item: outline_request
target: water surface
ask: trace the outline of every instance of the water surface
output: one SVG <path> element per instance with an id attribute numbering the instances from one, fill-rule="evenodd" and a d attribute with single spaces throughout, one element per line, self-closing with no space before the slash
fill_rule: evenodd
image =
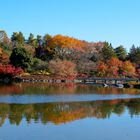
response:
<path id="1" fill-rule="evenodd" d="M 140 91 L 135 89 L 129 89 L 107 88 L 96 87 L 91 85 L 59 84 L 54 85 L 50 84 L 28 84 L 25 83 L 8 86 L 0 86 L 0 140 L 58 140 L 119 140 L 117 139 L 129 140 L 140 139 L 140 132 L 139 134 L 140 126 L 139 124 L 140 120 L 140 99 L 139 95 Z"/>

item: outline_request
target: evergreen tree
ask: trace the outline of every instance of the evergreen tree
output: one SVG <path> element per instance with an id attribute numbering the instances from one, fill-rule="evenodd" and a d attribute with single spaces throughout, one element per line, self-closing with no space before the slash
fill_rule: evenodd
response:
<path id="1" fill-rule="evenodd" d="M 111 58 L 116 56 L 115 52 L 112 46 L 112 45 L 107 42 L 105 42 L 104 46 L 101 52 L 101 54 L 103 58 L 104 61 L 106 61 L 110 59 L 111 59 Z"/>
<path id="2" fill-rule="evenodd" d="M 34 36 L 31 32 L 28 38 L 28 44 L 33 46 Z"/>
<path id="3" fill-rule="evenodd" d="M 133 45 L 130 50 L 129 54 L 129 58 L 131 61 L 132 62 L 137 64 L 140 65 L 140 47 L 135 47 L 135 45 Z"/>
<path id="4" fill-rule="evenodd" d="M 17 33 L 19 32 L 14 32 L 11 38 L 11 39 L 15 46 L 18 44 L 23 45 L 25 44 L 25 37 L 24 37 L 22 32 Z"/>
<path id="5" fill-rule="evenodd" d="M 121 45 L 116 48 L 115 49 L 116 57 L 117 55 L 118 59 L 125 61 L 124 60 L 126 59 L 127 55 L 126 49 Z"/>

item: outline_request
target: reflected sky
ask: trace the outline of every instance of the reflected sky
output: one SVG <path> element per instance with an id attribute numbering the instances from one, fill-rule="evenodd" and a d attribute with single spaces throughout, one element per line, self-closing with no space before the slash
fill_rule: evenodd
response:
<path id="1" fill-rule="evenodd" d="M 31 94 L 33 95 L 12 95 L 0 96 L 0 103 L 5 103 L 14 104 L 12 103 L 19 104 L 25 104 L 42 103 L 51 103 L 55 102 L 53 103 L 60 102 L 75 102 L 92 101 L 105 100 L 122 99 L 139 99 L 140 97 L 140 95 L 121 94 L 115 95 L 117 94 L 108 94 L 104 95 L 98 94 L 88 94 L 84 95 L 86 94 L 74 95 L 52 95 L 54 96 L 48 95 L 39 95 L 33 94 L 35 95 Z"/>
<path id="2" fill-rule="evenodd" d="M 139 130 L 140 127 L 138 121 L 139 123 L 140 119 L 136 117 L 132 119 L 128 117 L 126 113 L 123 117 L 113 116 L 109 119 L 104 119 L 100 120 L 88 118 L 89 119 L 77 120 L 77 121 L 66 124 L 60 125 L 54 125 L 50 123 L 47 125 L 43 125 L 40 123 L 32 123 L 32 125 L 24 125 L 26 124 L 26 120 L 24 118 L 20 126 L 11 126 L 8 121 L 5 124 L 0 130 L 0 139 L 5 140 L 33 140 L 47 140 L 45 139 L 54 140 L 104 140 L 116 140 L 120 139 L 127 140 L 134 140 L 139 139 L 140 135 Z"/>

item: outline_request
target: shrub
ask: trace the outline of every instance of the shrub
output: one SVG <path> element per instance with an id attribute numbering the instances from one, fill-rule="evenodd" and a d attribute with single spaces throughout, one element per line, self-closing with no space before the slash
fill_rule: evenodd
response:
<path id="1" fill-rule="evenodd" d="M 0 64 L 0 77 L 6 77 L 4 76 L 10 77 L 11 77 L 11 78 L 20 74 L 24 71 L 20 68 L 19 67 L 17 68 L 11 65 L 6 65 Z"/>
<path id="2" fill-rule="evenodd" d="M 33 64 L 32 69 L 33 71 L 44 70 L 48 70 L 48 63 L 44 61 L 43 61 L 40 59 L 34 58 L 33 60 Z"/>
<path id="3" fill-rule="evenodd" d="M 75 69 L 76 65 L 70 61 L 65 60 L 61 61 L 63 60 L 51 60 L 49 63 L 49 69 L 52 75 L 56 77 L 56 78 L 63 79 L 67 79 L 72 80 L 76 78 L 77 73 Z"/>
<path id="4" fill-rule="evenodd" d="M 16 67 L 20 67 L 25 70 L 29 70 L 31 68 L 32 62 L 32 58 L 31 54 L 27 51 L 25 50 L 27 49 L 20 47 L 16 47 L 18 48 L 14 48 L 10 57 L 10 63 Z"/>

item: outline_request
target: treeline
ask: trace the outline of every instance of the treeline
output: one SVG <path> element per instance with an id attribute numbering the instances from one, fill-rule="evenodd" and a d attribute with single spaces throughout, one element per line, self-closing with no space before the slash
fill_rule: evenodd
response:
<path id="1" fill-rule="evenodd" d="M 113 48 L 111 44 L 107 42 L 100 42 L 96 43 L 75 39 L 76 38 L 60 35 L 52 36 L 48 34 L 44 36 L 37 35 L 35 38 L 33 34 L 30 34 L 27 40 L 25 38 L 22 32 L 14 32 L 10 39 L 4 31 L 4 36 L 0 43 L 0 63 L 3 65 L 11 65 L 17 68 L 18 67 L 22 68 L 26 72 L 33 74 L 40 74 L 45 75 L 50 77 L 51 76 L 60 79 L 74 79 L 77 77 L 89 77 L 93 76 L 108 77 L 140 77 L 140 47 L 136 47 L 133 45 L 128 54 L 126 50 L 122 45 L 117 47 L 118 48 Z M 0 70 L 0 74 L 2 73 Z"/>

